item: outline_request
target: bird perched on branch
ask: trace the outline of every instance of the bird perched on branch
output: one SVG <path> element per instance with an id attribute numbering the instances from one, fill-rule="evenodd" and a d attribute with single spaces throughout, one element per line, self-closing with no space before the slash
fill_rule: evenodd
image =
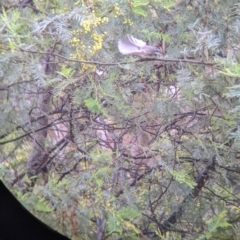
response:
<path id="1" fill-rule="evenodd" d="M 147 58 L 155 56 L 161 54 L 160 50 L 154 46 L 148 45 L 145 42 L 134 37 L 129 35 L 126 36 L 118 41 L 118 46 L 119 52 L 123 54 L 124 55 L 136 55 L 141 57 L 142 58 Z"/>

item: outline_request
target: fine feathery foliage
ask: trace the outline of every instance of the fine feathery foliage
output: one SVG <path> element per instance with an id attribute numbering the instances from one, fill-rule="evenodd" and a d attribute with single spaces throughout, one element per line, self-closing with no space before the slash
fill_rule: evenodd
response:
<path id="1" fill-rule="evenodd" d="M 72 239 L 211 239 L 238 239 L 239 234 L 240 162 L 240 44 L 240 4 L 235 0 L 195 1 L 151 0 L 82 0 L 22 1 L 2 0 L 0 6 L 0 177 L 16 195 L 21 203 L 44 222 Z M 161 54 L 155 58 L 140 59 L 132 55 L 125 56 L 119 53 L 117 42 L 127 35 L 131 35 L 159 49 Z"/>

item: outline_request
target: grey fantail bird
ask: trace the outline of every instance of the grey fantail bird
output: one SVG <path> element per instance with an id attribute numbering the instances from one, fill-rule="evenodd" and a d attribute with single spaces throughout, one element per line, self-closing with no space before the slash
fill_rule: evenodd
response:
<path id="1" fill-rule="evenodd" d="M 161 54 L 160 50 L 157 48 L 153 46 L 147 45 L 146 42 L 143 41 L 135 38 L 135 37 L 128 35 L 127 36 L 123 38 L 118 41 L 118 46 L 119 52 L 123 54 L 124 55 L 136 55 L 141 57 L 142 58 L 147 58 Z"/>

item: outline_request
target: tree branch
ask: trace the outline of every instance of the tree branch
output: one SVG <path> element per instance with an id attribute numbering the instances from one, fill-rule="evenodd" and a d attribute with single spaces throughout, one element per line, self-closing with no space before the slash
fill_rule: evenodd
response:
<path id="1" fill-rule="evenodd" d="M 183 63 L 187 63 L 199 65 L 205 65 L 212 66 L 216 65 L 216 63 L 210 62 L 205 62 L 202 60 L 183 59 L 167 58 L 153 58 L 139 59 L 131 61 L 127 61 L 112 63 L 107 63 L 96 61 L 87 61 L 79 60 L 68 58 L 62 55 L 55 53 L 51 53 L 52 56 L 55 56 L 66 60 L 71 62 L 75 62 L 93 65 L 108 66 L 112 66 L 129 64 L 133 64 L 138 62 L 157 61 L 162 62 Z M 37 51 L 27 50 L 20 48 L 21 51 L 26 52 L 37 54 L 50 54 L 46 52 L 41 52 Z"/>

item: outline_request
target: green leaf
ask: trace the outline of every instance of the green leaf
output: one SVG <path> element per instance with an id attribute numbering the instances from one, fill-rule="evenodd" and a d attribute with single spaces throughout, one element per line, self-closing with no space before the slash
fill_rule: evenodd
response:
<path id="1" fill-rule="evenodd" d="M 17 47 L 17 46 L 16 42 L 12 41 L 10 41 L 9 43 L 9 47 L 13 52 Z"/>
<path id="2" fill-rule="evenodd" d="M 169 9 L 175 5 L 177 3 L 175 1 L 169 0 L 154 0 L 162 5 L 160 6 L 164 8 L 166 9 Z"/>
<path id="3" fill-rule="evenodd" d="M 47 203 L 43 200 L 41 200 L 37 202 L 35 206 L 34 204 L 34 209 L 37 211 L 42 212 L 49 213 L 53 211 L 53 209 L 49 207 Z"/>
<path id="4" fill-rule="evenodd" d="M 96 176 L 103 176 L 110 173 L 111 169 L 108 165 L 107 167 L 103 167 L 97 170 L 99 171 L 96 172 Z"/>
<path id="5" fill-rule="evenodd" d="M 127 208 L 123 208 L 118 211 L 117 214 L 118 217 L 125 220 L 128 219 L 133 219 L 138 217 L 141 216 L 141 213 L 136 209 L 129 207 L 125 207 Z"/>
<path id="6" fill-rule="evenodd" d="M 230 227 L 232 225 L 226 221 L 226 213 L 228 212 L 224 211 L 216 215 L 211 219 L 207 221 L 208 225 L 208 230 L 211 232 L 213 232 L 217 230 L 217 228 L 221 227 L 222 228 Z"/>
<path id="7" fill-rule="evenodd" d="M 103 181 L 100 179 L 95 179 L 95 181 L 98 187 L 99 187 L 103 186 Z"/>
<path id="8" fill-rule="evenodd" d="M 223 228 L 221 229 L 227 228 L 232 226 L 231 224 L 226 221 L 226 217 L 227 211 L 222 211 L 222 212 L 216 215 L 212 218 L 207 221 L 208 229 L 208 230 L 204 232 L 205 233 L 198 238 L 201 239 L 211 239 L 217 232 L 219 228 Z"/>
<path id="9" fill-rule="evenodd" d="M 132 7 L 132 11 L 136 14 L 146 17 L 146 15 L 147 15 L 145 10 L 143 10 L 140 6 L 138 7 Z"/>
<path id="10" fill-rule="evenodd" d="M 132 4 L 134 7 L 145 6 L 149 4 L 149 0 L 136 0 L 132 2 Z"/>
<path id="11" fill-rule="evenodd" d="M 92 98 L 87 98 L 89 99 L 84 100 L 84 102 L 86 106 L 91 112 L 96 113 L 101 113 L 102 109 L 102 107 L 96 100 Z"/>
<path id="12" fill-rule="evenodd" d="M 187 170 L 182 170 L 180 171 L 172 171 L 172 174 L 176 181 L 180 182 L 178 183 L 183 183 L 187 184 L 190 188 L 194 188 L 196 185 L 196 183 L 194 182 L 186 171 Z"/>
<path id="13" fill-rule="evenodd" d="M 60 72 L 56 72 L 58 73 L 66 78 L 68 78 L 72 76 L 73 76 L 74 72 L 75 71 L 71 68 L 68 68 L 64 66 L 62 67 Z"/>
<path id="14" fill-rule="evenodd" d="M 117 217 L 115 216 L 110 216 L 107 221 L 107 226 L 109 234 L 116 233 L 120 233 L 121 235 L 122 231 L 122 228 L 120 222 L 119 222 Z"/>

